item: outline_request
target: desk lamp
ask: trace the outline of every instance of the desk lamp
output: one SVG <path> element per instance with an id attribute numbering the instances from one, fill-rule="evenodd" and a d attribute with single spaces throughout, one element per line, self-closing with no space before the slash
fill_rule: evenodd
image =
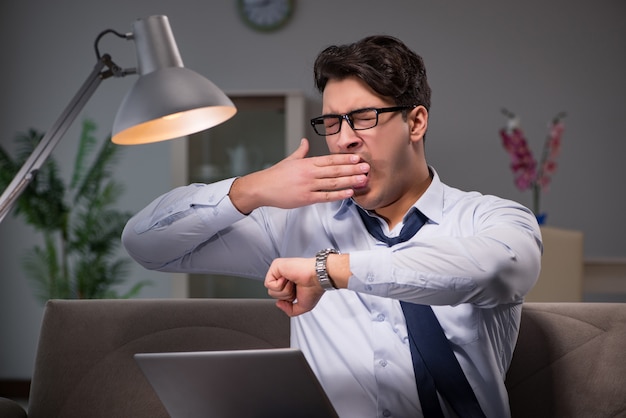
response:
<path id="1" fill-rule="evenodd" d="M 112 142 L 124 145 L 144 144 L 176 138 L 204 130 L 219 124 L 234 116 L 236 109 L 231 100 L 209 80 L 184 67 L 167 17 L 158 15 L 134 21 L 131 33 L 122 34 L 110 29 L 101 32 L 94 41 L 97 60 L 95 67 L 61 115 L 41 140 L 0 197 L 0 223 L 46 160 L 95 91 L 101 81 L 110 77 L 123 77 L 130 74 L 138 74 L 139 78 L 123 100 L 115 119 L 112 132 Z M 119 37 L 135 41 L 138 68 L 123 69 L 114 63 L 108 54 L 101 55 L 98 47 L 100 39 L 107 34 L 114 34 Z"/>

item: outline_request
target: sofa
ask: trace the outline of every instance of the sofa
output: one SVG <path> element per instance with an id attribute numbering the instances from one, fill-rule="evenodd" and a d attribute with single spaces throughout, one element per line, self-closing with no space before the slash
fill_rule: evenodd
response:
<path id="1" fill-rule="evenodd" d="M 164 300 L 51 300 L 46 306 L 31 385 L 28 413 L 12 401 L 0 398 L 0 418 L 27 417 L 166 417 L 167 413 L 132 357 L 136 352 L 166 352 L 287 347 L 289 343 L 289 319 L 268 299 L 168 299 Z M 523 310 L 520 334 L 506 381 L 513 417 L 626 417 L 626 304 L 592 303 L 525 303 Z"/>

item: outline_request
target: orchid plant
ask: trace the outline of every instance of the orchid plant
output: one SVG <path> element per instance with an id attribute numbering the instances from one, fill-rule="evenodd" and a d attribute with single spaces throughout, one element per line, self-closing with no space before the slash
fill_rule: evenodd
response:
<path id="1" fill-rule="evenodd" d="M 511 169 L 513 173 L 516 187 L 521 191 L 532 189 L 533 211 L 541 222 L 545 215 L 541 211 L 541 193 L 549 187 L 552 177 L 556 171 L 557 167 L 556 161 L 560 153 L 561 147 L 561 140 L 564 130 L 563 120 L 565 116 L 564 112 L 557 114 L 552 120 L 548 128 L 548 134 L 544 143 L 540 160 L 537 162 L 520 127 L 520 120 L 515 114 L 503 108 L 503 113 L 508 119 L 506 127 L 499 130 L 503 146 L 510 156 L 511 160 Z"/>

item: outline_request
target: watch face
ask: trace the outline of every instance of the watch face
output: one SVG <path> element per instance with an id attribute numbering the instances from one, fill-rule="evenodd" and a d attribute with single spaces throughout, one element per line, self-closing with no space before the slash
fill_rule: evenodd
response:
<path id="1" fill-rule="evenodd" d="M 294 0 L 237 0 L 238 9 L 244 21 L 251 27 L 257 30 L 266 31 L 271 31 L 276 30 L 285 25 L 292 15 L 294 6 Z"/>

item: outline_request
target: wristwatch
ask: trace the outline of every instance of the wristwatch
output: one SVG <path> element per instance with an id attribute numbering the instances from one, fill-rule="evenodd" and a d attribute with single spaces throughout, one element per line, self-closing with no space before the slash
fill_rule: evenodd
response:
<path id="1" fill-rule="evenodd" d="M 326 266 L 327 262 L 327 259 L 330 254 L 339 254 L 338 250 L 330 248 L 319 251 L 316 255 L 315 269 L 317 277 L 320 284 L 325 291 L 338 289 L 335 284 L 328 274 Z"/>

